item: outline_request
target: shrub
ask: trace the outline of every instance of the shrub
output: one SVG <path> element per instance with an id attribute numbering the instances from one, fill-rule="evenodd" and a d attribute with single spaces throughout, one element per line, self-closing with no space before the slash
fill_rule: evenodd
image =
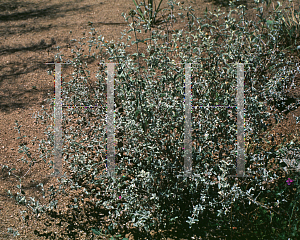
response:
<path id="1" fill-rule="evenodd" d="M 297 205 L 299 188 L 297 174 L 287 169 L 269 167 L 266 163 L 272 159 L 281 167 L 287 164 L 279 161 L 289 150 L 283 147 L 276 151 L 255 147 L 246 153 L 246 173 L 254 177 L 242 179 L 234 179 L 227 176 L 235 171 L 235 163 L 233 118 L 234 110 L 222 109 L 214 110 L 200 109 L 201 115 L 198 121 L 193 121 L 193 127 L 198 143 L 197 148 L 193 146 L 193 164 L 194 174 L 190 177 L 177 177 L 182 173 L 183 157 L 183 129 L 184 123 L 183 104 L 184 68 L 173 63 L 197 62 L 197 67 L 193 66 L 193 99 L 204 105 L 231 104 L 234 100 L 228 96 L 234 94 L 236 74 L 235 62 L 245 63 L 245 99 L 247 108 L 245 112 L 246 125 L 245 130 L 246 141 L 253 145 L 262 142 L 261 133 L 265 132 L 271 115 L 266 109 L 275 101 L 280 102 L 284 97 L 281 89 L 291 84 L 291 79 L 282 80 L 282 76 L 292 75 L 295 65 L 292 58 L 287 62 L 286 54 L 280 50 L 279 41 L 283 26 L 279 20 L 265 26 L 266 18 L 257 23 L 247 21 L 243 4 L 236 8 L 231 4 L 231 9 L 224 22 L 219 24 L 222 13 L 218 10 L 213 13 L 207 13 L 205 19 L 197 18 L 192 14 L 193 8 L 182 9 L 188 17 L 189 22 L 188 31 L 180 30 L 172 34 L 172 40 L 167 44 L 159 31 L 152 31 L 150 38 L 140 40 L 136 34 L 141 31 L 134 12 L 129 16 L 123 15 L 127 22 L 131 20 L 135 38 L 132 44 L 137 46 L 137 54 L 126 54 L 126 43 L 106 43 L 102 37 L 94 38 L 97 33 L 92 27 L 88 43 L 88 55 L 83 55 L 85 37 L 79 40 L 77 50 L 72 49 L 75 58 L 71 60 L 74 67 L 73 80 L 62 85 L 65 95 L 74 94 L 66 98 L 65 105 L 71 105 L 74 99 L 91 106 L 105 100 L 99 89 L 105 92 L 105 67 L 101 66 L 97 74 L 96 87 L 92 87 L 95 96 L 88 95 L 88 88 L 81 83 L 89 83 L 90 74 L 86 63 L 91 59 L 117 62 L 118 72 L 115 85 L 117 111 L 115 113 L 119 136 L 123 144 L 116 160 L 116 176 L 105 175 L 105 128 L 95 128 L 95 120 L 104 119 L 105 110 L 77 109 L 68 109 L 68 114 L 82 116 L 68 129 L 64 128 L 65 147 L 62 154 L 71 174 L 60 179 L 59 189 L 52 185 L 49 196 L 49 205 L 39 206 L 34 199 L 28 200 L 23 193 L 18 193 L 16 200 L 31 207 L 36 214 L 41 213 L 55 220 L 60 218 L 60 224 L 66 223 L 66 230 L 58 233 L 52 231 L 44 233 L 36 231 L 37 235 L 63 239 L 67 237 L 75 239 L 82 230 L 90 238 L 96 235 L 107 234 L 119 238 L 132 231 L 135 237 L 151 239 L 150 230 L 154 230 L 157 234 L 154 239 L 163 238 L 158 229 L 169 230 L 168 235 L 187 239 L 195 235 L 211 237 L 216 234 L 234 239 L 250 239 L 253 234 L 259 239 L 285 239 L 289 237 L 298 237 L 298 209 Z M 58 198 L 71 195 L 67 213 L 56 210 Z M 80 139 L 79 132 L 81 136 L 93 136 L 93 142 L 86 144 L 75 140 Z M 48 130 L 48 142 L 40 141 L 50 147 L 54 145 L 53 133 Z M 147 53 L 139 52 L 139 45 L 146 43 Z M 35 119 L 53 119 L 45 112 Z M 43 148 L 41 156 L 46 162 L 48 148 Z M 63 114 L 63 126 L 73 120 Z M 294 186 L 286 184 L 287 176 L 294 180 Z M 53 100 L 49 99 L 50 112 L 53 112 Z M 230 16 L 235 12 L 240 16 L 238 20 Z M 285 117 L 281 114 L 277 115 L 278 123 Z M 219 153 L 219 162 L 215 162 L 215 153 Z M 292 146 L 295 151 L 299 142 L 293 142 Z M 208 140 L 201 138 L 207 132 Z M 98 51 L 91 52 L 94 45 Z M 170 5 L 175 6 L 174 1 L 169 1 Z M 73 189 L 78 192 L 69 195 Z M 209 130 L 204 126 L 213 126 Z M 212 141 L 219 144 L 211 145 Z M 127 43 L 132 37 L 128 36 Z"/>

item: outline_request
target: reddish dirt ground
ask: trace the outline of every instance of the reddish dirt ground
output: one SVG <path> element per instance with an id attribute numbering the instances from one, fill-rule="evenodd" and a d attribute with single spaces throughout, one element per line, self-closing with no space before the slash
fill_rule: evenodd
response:
<path id="1" fill-rule="evenodd" d="M 1 59 L 0 74 L 0 166 L 6 165 L 10 168 L 17 168 L 13 175 L 9 175 L 7 170 L 1 171 L 0 186 L 0 239 L 13 239 L 11 234 L 7 233 L 7 228 L 12 228 L 21 234 L 15 239 L 41 239 L 33 234 L 33 230 L 42 226 L 44 219 L 31 219 L 27 224 L 23 221 L 20 211 L 26 210 L 25 206 L 16 205 L 14 199 L 9 198 L 5 190 L 9 189 L 13 194 L 20 190 L 16 187 L 19 182 L 16 176 L 22 176 L 22 188 L 28 196 L 34 196 L 43 203 L 40 193 L 40 189 L 36 187 L 36 182 L 43 182 L 45 190 L 56 181 L 50 176 L 52 172 L 42 160 L 30 168 L 19 159 L 24 155 L 18 152 L 18 147 L 21 142 L 17 139 L 19 135 L 15 127 L 15 121 L 18 120 L 21 126 L 21 134 L 28 136 L 23 143 L 30 147 L 31 154 L 38 159 L 37 152 L 38 146 L 32 144 L 30 140 L 36 137 L 40 140 L 44 138 L 44 125 L 36 125 L 32 116 L 40 110 L 46 99 L 53 96 L 54 88 L 53 77 L 46 74 L 50 66 L 43 63 L 54 61 L 54 56 L 57 51 L 55 47 L 60 45 L 64 61 L 70 57 L 72 45 L 71 39 L 78 39 L 90 30 L 89 21 L 94 22 L 93 26 L 108 42 L 112 41 L 117 42 L 121 36 L 121 31 L 129 28 L 121 15 L 122 11 L 128 14 L 130 10 L 135 8 L 133 2 L 129 0 L 76 0 L 72 1 L 62 0 L 31 0 L 25 1 L 3 0 L 0 4 L 0 37 L 1 41 L 0 50 Z M 299 109 L 287 114 L 287 120 L 271 129 L 267 139 L 261 144 L 267 148 L 272 134 L 278 133 L 290 140 L 298 137 L 298 126 L 293 114 L 299 116 Z M 221 5 L 219 1 L 193 1 L 184 1 L 184 5 L 192 5 L 196 16 L 202 16 L 206 7 L 212 11 Z M 173 24 L 173 29 L 182 29 L 182 23 Z M 251 9 L 249 17 L 255 20 L 256 16 Z M 277 144 L 282 143 L 280 135 L 275 140 Z M 70 67 L 62 68 L 66 73 L 70 71 Z M 131 49 L 128 53 L 132 53 L 136 49 Z M 222 12 L 227 8 L 221 7 Z M 54 123 L 48 122 L 48 126 Z M 165 2 L 162 7 L 166 7 Z"/>

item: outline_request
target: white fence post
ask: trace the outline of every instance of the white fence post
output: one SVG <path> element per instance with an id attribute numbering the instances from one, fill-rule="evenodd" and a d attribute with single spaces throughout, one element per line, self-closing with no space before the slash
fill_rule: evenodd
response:
<path id="1" fill-rule="evenodd" d="M 55 92 L 54 113 L 54 122 L 55 120 L 54 126 L 55 136 L 54 157 L 54 173 L 57 177 L 61 177 L 62 171 L 62 160 L 61 162 L 62 156 L 62 112 L 61 91 L 61 63 L 55 63 Z"/>
<path id="2" fill-rule="evenodd" d="M 58 177 L 61 177 L 62 173 L 62 112 L 61 91 L 61 64 L 70 64 L 68 63 L 64 63 L 56 62 L 54 63 L 44 63 L 47 64 L 55 64 L 55 91 L 54 112 L 54 163 L 53 161 L 54 169 L 54 175 Z"/>
<path id="3" fill-rule="evenodd" d="M 244 64 L 242 63 L 235 63 L 237 66 L 237 93 L 236 97 L 237 105 L 237 169 L 236 167 L 237 174 L 235 175 L 229 175 L 229 177 L 250 177 L 250 175 L 245 175 L 245 153 L 244 132 L 244 125 L 245 121 L 244 116 Z"/>
<path id="4" fill-rule="evenodd" d="M 107 66 L 107 126 L 107 158 L 107 167 L 108 173 L 112 176 L 116 175 L 115 174 L 115 136 L 114 115 L 114 63 L 108 63 Z"/>
<path id="5" fill-rule="evenodd" d="M 192 174 L 192 140 L 191 133 L 192 129 L 191 122 L 191 63 L 185 63 L 185 120 L 184 127 L 185 125 L 184 132 L 185 130 L 184 141 L 184 172 L 186 177 L 190 177 Z"/>
<path id="6" fill-rule="evenodd" d="M 237 67 L 237 176 L 240 177 L 244 177 L 245 171 L 245 160 L 244 151 L 245 147 L 244 138 L 244 65 L 238 62 Z"/>

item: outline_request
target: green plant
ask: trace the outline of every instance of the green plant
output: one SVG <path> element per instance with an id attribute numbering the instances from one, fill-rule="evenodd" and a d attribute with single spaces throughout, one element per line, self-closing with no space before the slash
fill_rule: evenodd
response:
<path id="1" fill-rule="evenodd" d="M 157 15 L 160 11 L 164 10 L 160 8 L 161 4 L 163 1 L 164 0 L 160 0 L 158 5 L 157 7 L 154 0 L 148 0 L 148 2 L 146 5 L 145 0 L 139 4 L 137 4 L 135 0 L 133 0 L 134 3 L 138 12 L 138 16 L 149 26 L 152 27 L 155 25 L 160 23 L 159 18 L 158 20 Z M 144 10 L 142 13 L 140 6 L 144 6 Z"/>
<path id="2" fill-rule="evenodd" d="M 248 121 L 245 130 L 247 142 L 262 143 L 259 133 L 264 132 L 265 123 L 270 117 L 263 102 L 272 107 L 273 99 L 280 100 L 285 96 L 281 90 L 291 83 L 291 78 L 283 81 L 282 76 L 293 74 L 295 62 L 287 58 L 284 52 L 276 51 L 279 40 L 279 22 L 274 22 L 273 28 L 265 28 L 263 16 L 260 23 L 248 22 L 243 4 L 236 9 L 232 9 L 226 16 L 223 25 L 218 22 L 224 14 L 218 10 L 207 13 L 205 19 L 195 17 L 191 8 L 185 9 L 189 22 L 187 28 L 173 33 L 171 40 L 166 43 L 166 35 L 158 31 L 151 31 L 149 38 L 150 42 L 146 52 L 140 52 L 138 45 L 146 41 L 138 38 L 139 24 L 134 21 L 132 16 L 123 15 L 126 21 L 131 20 L 135 38 L 131 45 L 137 45 L 137 53 L 127 55 L 126 48 L 132 36 L 127 36 L 127 43 L 108 43 L 92 28 L 87 42 L 85 36 L 79 40 L 77 49 L 72 49 L 74 70 L 71 82 L 62 84 L 65 105 L 74 105 L 81 101 L 88 105 L 103 104 L 107 99 L 100 93 L 105 90 L 105 66 L 99 66 L 93 88 L 90 84 L 91 78 L 87 62 L 92 59 L 118 62 L 115 87 L 117 111 L 115 112 L 121 146 L 117 158 L 116 178 L 105 175 L 105 128 L 100 124 L 95 127 L 95 122 L 105 118 L 105 110 L 69 109 L 63 115 L 63 126 L 72 121 L 72 127 L 64 127 L 64 159 L 68 169 L 65 176 L 61 178 L 59 187 L 52 186 L 49 190 L 49 204 L 41 206 L 35 199 L 27 200 L 20 183 L 20 192 L 16 200 L 20 203 L 31 206 L 34 214 L 46 214 L 49 222 L 59 220 L 67 225 L 66 230 L 59 232 L 52 231 L 44 233 L 36 232 L 38 236 L 50 235 L 54 238 L 78 237 L 79 229 L 91 237 L 102 234 L 121 237 L 130 231 L 134 233 L 135 238 L 144 237 L 150 238 L 150 230 L 156 230 L 155 239 L 161 239 L 158 229 L 169 230 L 168 234 L 178 238 L 186 238 L 194 234 L 198 236 L 211 236 L 216 233 L 236 239 L 255 236 L 259 239 L 283 239 L 289 237 L 299 237 L 297 230 L 299 214 L 296 194 L 286 184 L 285 174 L 294 179 L 298 179 L 296 174 L 280 168 L 270 169 L 264 163 L 275 158 L 278 166 L 283 154 L 287 155 L 290 149 L 282 148 L 277 152 L 265 149 L 248 153 L 246 169 L 254 177 L 236 181 L 227 177 L 235 163 L 233 118 L 234 110 L 201 110 L 200 118 L 194 120 L 195 138 L 199 139 L 197 147 L 193 147 L 193 167 L 195 175 L 190 178 L 181 178 L 183 159 L 183 137 L 184 115 L 183 93 L 185 73 L 181 63 L 199 63 L 193 67 L 193 105 L 215 105 L 217 96 L 221 105 L 233 104 L 236 72 L 233 62 L 253 63 L 245 66 L 245 98 L 247 105 L 245 116 Z M 41 141 L 41 159 L 47 160 L 54 144 L 53 129 L 47 130 L 48 141 Z M 69 195 L 68 213 L 61 213 L 57 208 L 59 199 Z M 46 111 L 35 120 L 53 120 L 53 99 L 49 99 L 49 115 Z M 212 146 L 212 140 L 225 147 L 225 155 L 216 165 L 214 156 L 217 151 L 221 152 L 220 146 Z M 298 152 L 299 142 L 288 146 Z M 232 12 L 237 12 L 240 19 L 231 18 Z M 280 114 L 276 117 L 278 122 L 285 117 Z M 24 153 L 29 157 L 29 149 L 24 147 Z M 175 227 L 178 233 L 171 232 L 170 227 Z M 82 54 L 87 46 L 89 55 Z M 300 190 L 295 180 L 296 193 Z M 81 116 L 73 123 L 74 116 Z M 91 137 L 93 142 L 84 142 Z M 274 189 L 267 188 L 271 183 Z M 128 222 L 132 224 L 129 230 Z"/>
<path id="3" fill-rule="evenodd" d="M 8 232 L 7 230 L 8 233 L 12 233 L 14 237 L 21 235 L 18 233 L 19 232 L 12 229 L 13 228 L 8 228 Z"/>
<path id="4" fill-rule="evenodd" d="M 295 10 L 293 1 L 291 5 L 287 7 L 283 11 L 279 8 L 283 5 L 278 1 L 277 2 L 276 10 L 273 2 L 272 4 L 274 13 L 268 20 L 264 19 L 262 14 L 263 10 L 260 6 L 259 10 L 261 13 L 260 17 L 262 22 L 266 24 L 268 28 L 273 30 L 275 26 L 279 32 L 279 36 L 278 41 L 281 48 L 288 49 L 292 52 L 294 52 L 299 44 L 300 35 L 299 34 L 299 28 L 300 24 L 299 13 Z M 271 1 L 267 4 L 270 5 Z"/>
<path id="5" fill-rule="evenodd" d="M 287 37 L 287 43 L 288 47 L 292 46 L 291 50 L 294 51 L 295 47 L 296 45 L 297 47 L 297 39 L 299 45 L 300 34 L 299 36 L 300 23 L 299 12 L 295 11 L 294 6 L 294 2 L 292 8 L 290 5 L 288 8 L 290 11 L 280 18 L 282 21 L 283 22 L 282 31 L 281 35 Z M 294 39 L 294 43 L 293 41 Z"/>

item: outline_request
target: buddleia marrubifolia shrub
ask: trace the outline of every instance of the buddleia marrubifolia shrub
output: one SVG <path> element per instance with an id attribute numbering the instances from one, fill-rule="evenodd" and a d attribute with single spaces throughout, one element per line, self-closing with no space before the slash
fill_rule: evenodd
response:
<path id="1" fill-rule="evenodd" d="M 45 212 L 52 218 L 59 218 L 68 225 L 65 232 L 55 233 L 51 231 L 52 236 L 76 237 L 81 230 L 89 237 L 104 234 L 123 236 L 130 231 L 136 236 L 151 238 L 150 230 L 173 229 L 178 231 L 168 234 L 179 237 L 209 236 L 211 229 L 222 234 L 230 234 L 235 240 L 241 233 L 245 236 L 255 233 L 257 237 L 273 236 L 277 239 L 292 232 L 291 227 L 297 216 L 285 202 L 294 200 L 283 179 L 290 172 L 281 168 L 271 168 L 267 163 L 272 159 L 281 164 L 281 155 L 289 151 L 283 147 L 276 152 L 259 146 L 262 141 L 261 134 L 271 127 L 268 107 L 284 98 L 283 89 L 291 85 L 291 77 L 296 63 L 278 48 L 279 30 L 280 24 L 274 20 L 272 28 L 265 24 L 263 17 L 257 22 L 249 21 L 243 5 L 236 7 L 231 3 L 230 13 L 224 14 L 218 10 L 206 13 L 204 19 L 194 16 L 192 8 L 180 8 L 179 18 L 188 20 L 187 27 L 173 32 L 170 36 L 165 36 L 159 28 L 153 29 L 141 24 L 135 11 L 123 15 L 132 28 L 127 32 L 122 32 L 122 38 L 127 35 L 127 42 L 109 43 L 91 27 L 90 37 L 81 38 L 76 49 L 72 49 L 75 58 L 71 60 L 74 69 L 73 80 L 62 85 L 63 105 L 72 105 L 79 102 L 85 105 L 106 104 L 106 67 L 100 63 L 93 87 L 88 84 L 92 80 L 88 68 L 88 61 L 93 59 L 99 62 L 116 62 L 115 83 L 115 123 L 119 141 L 115 175 L 106 174 L 105 167 L 106 138 L 105 126 L 100 124 L 105 118 L 105 109 L 73 108 L 63 111 L 64 146 L 63 155 L 71 177 L 61 178 L 60 190 L 52 187 L 48 206 L 39 207 L 39 212 Z M 240 179 L 228 178 L 229 174 L 235 174 L 236 108 L 196 108 L 192 110 L 193 147 L 193 173 L 191 177 L 184 177 L 184 96 L 185 72 L 183 63 L 198 63 L 192 65 L 192 106 L 211 105 L 231 106 L 235 104 L 237 78 L 236 63 L 244 63 L 245 80 L 245 141 L 254 146 L 246 155 L 246 174 L 252 177 Z M 68 194 L 70 188 L 79 191 L 69 206 L 71 218 L 55 211 L 58 197 Z M 74 116 L 80 117 L 75 126 L 68 127 L 66 123 L 71 122 Z M 133 54 L 126 53 L 127 46 L 136 46 L 137 52 Z M 137 34 L 142 31 L 148 32 L 149 38 L 141 39 Z M 140 52 L 140 44 L 148 44 L 146 53 Z M 53 135 L 49 134 L 49 145 L 54 146 Z M 279 112 L 276 118 L 279 123 L 284 117 Z M 84 136 L 85 141 L 76 141 L 79 135 Z M 88 55 L 84 55 L 83 48 L 88 46 Z M 172 10 L 176 3 L 169 0 Z M 130 32 L 134 33 L 135 40 L 131 40 Z M 171 18 L 177 22 L 177 15 Z M 230 227 L 238 229 L 234 233 Z M 290 223 L 282 226 L 280 222 Z M 264 8 L 256 7 L 259 12 Z M 275 187 L 271 192 L 270 184 Z M 156 239 L 163 237 L 156 234 Z M 50 99 L 51 107 L 54 100 Z M 294 143 L 295 150 L 298 143 Z"/>

